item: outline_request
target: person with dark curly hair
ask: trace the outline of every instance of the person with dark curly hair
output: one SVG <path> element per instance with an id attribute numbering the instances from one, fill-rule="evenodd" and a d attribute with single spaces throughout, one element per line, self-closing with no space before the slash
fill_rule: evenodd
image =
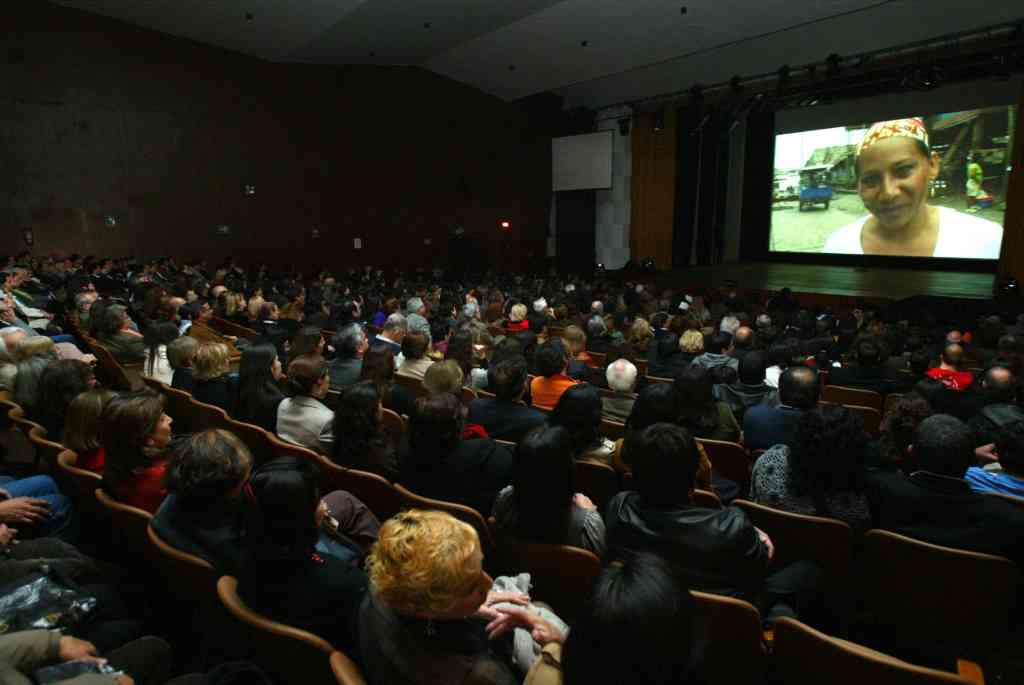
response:
<path id="1" fill-rule="evenodd" d="M 867 438 L 860 418 L 843 406 L 827 406 L 803 413 L 798 421 L 792 446 L 774 445 L 758 458 L 753 467 L 750 498 L 761 504 L 797 513 L 837 518 L 860 530 L 870 526 L 870 509 L 863 491 L 863 456 Z"/>
<path id="2" fill-rule="evenodd" d="M 381 426 L 382 403 L 377 388 L 372 382 L 361 382 L 342 390 L 334 415 L 333 431 L 335 438 L 331 457 L 335 463 L 350 468 L 375 473 L 391 481 L 397 480 L 399 473 L 399 459 L 396 447 Z"/>
<path id="3" fill-rule="evenodd" d="M 740 438 L 740 427 L 729 405 L 724 402 L 715 401 L 713 394 L 714 385 L 710 369 L 694 364 L 676 372 L 673 385 L 679 400 L 679 418 L 677 423 L 688 430 L 695 438 L 737 442 Z"/>
<path id="4" fill-rule="evenodd" d="M 914 433 L 921 422 L 935 413 L 930 403 L 922 396 L 915 392 L 906 395 L 888 409 L 880 423 L 880 438 L 869 446 L 866 452 L 866 465 L 872 466 L 893 467 L 900 465 L 910 466 L 911 461 L 910 446 L 912 445 Z"/>
<path id="5" fill-rule="evenodd" d="M 602 407 L 601 398 L 596 387 L 585 383 L 581 383 L 569 387 L 563 392 L 551 414 L 548 421 L 549 425 L 564 427 L 569 433 L 573 458 L 583 461 L 596 461 L 610 465 L 615 446 L 613 442 L 601 436 Z"/>

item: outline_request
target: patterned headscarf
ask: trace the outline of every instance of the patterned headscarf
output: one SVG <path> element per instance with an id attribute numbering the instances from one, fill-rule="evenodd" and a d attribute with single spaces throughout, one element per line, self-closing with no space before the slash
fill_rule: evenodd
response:
<path id="1" fill-rule="evenodd" d="M 872 125 L 858 147 L 857 154 L 858 158 L 866 149 L 885 139 L 896 137 L 906 137 L 921 141 L 927 147 L 929 143 L 929 138 L 923 120 L 917 117 L 879 122 Z"/>

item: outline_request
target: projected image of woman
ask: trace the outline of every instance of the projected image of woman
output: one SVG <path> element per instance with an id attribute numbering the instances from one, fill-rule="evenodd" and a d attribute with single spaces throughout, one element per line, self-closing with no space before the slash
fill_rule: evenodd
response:
<path id="1" fill-rule="evenodd" d="M 940 174 L 940 156 L 930 150 L 928 133 L 921 118 L 909 118 L 873 124 L 858 147 L 856 164 L 859 194 L 869 215 L 830 234 L 823 249 L 824 253 L 953 258 L 998 259 L 1003 228 L 994 222 L 946 207 L 928 205 L 929 185 Z"/>

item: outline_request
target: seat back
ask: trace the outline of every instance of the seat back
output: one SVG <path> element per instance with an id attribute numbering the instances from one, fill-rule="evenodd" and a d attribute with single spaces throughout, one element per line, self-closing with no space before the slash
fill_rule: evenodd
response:
<path id="1" fill-rule="evenodd" d="M 601 560 L 591 551 L 571 546 L 528 542 L 503 537 L 499 542 L 499 558 L 503 572 L 511 576 L 525 571 L 531 575 L 532 594 L 550 604 L 562 619 L 569 622 L 578 616 L 584 604 L 590 596 L 594 582 L 601 571 Z"/>
<path id="2" fill-rule="evenodd" d="M 152 517 L 147 511 L 116 501 L 101 488 L 95 488 L 95 498 L 99 503 L 101 510 L 110 519 L 111 525 L 112 540 L 125 558 L 130 561 L 140 562 L 145 559 L 152 559 L 155 555 L 149 541 L 147 530 Z"/>
<path id="3" fill-rule="evenodd" d="M 692 500 L 694 505 L 707 508 L 718 509 L 722 508 L 722 503 L 717 494 L 711 491 L 696 488 L 693 492 L 693 498 Z"/>
<path id="4" fill-rule="evenodd" d="M 229 417 L 226 411 L 220 407 L 198 401 L 191 397 L 187 407 L 188 415 L 188 421 L 196 432 L 213 428 L 223 427 L 228 423 Z"/>
<path id="5" fill-rule="evenodd" d="M 228 320 L 213 316 L 208 323 L 209 327 L 221 334 L 234 336 L 240 339 L 248 339 L 257 337 L 260 334 L 256 331 Z"/>
<path id="6" fill-rule="evenodd" d="M 826 385 L 822 388 L 821 399 L 827 402 L 836 404 L 861 406 L 874 408 L 881 413 L 883 406 L 883 396 L 879 393 L 874 391 L 835 385 Z"/>
<path id="7" fill-rule="evenodd" d="M 322 400 L 323 404 L 333 411 L 337 408 L 340 397 L 341 391 L 336 389 L 329 389 Z"/>
<path id="8" fill-rule="evenodd" d="M 438 510 L 448 513 L 457 519 L 470 525 L 477 531 L 485 558 L 494 554 L 495 546 L 490 531 L 485 520 L 481 514 L 473 508 L 457 503 L 433 499 L 415 494 L 399 484 L 394 485 L 402 499 L 402 509 L 411 509 Z"/>
<path id="9" fill-rule="evenodd" d="M 425 397 L 429 395 L 420 378 L 415 377 L 402 374 L 396 373 L 393 378 L 396 384 L 406 388 L 412 393 L 414 397 Z"/>
<path id="10" fill-rule="evenodd" d="M 576 490 L 590 498 L 600 511 L 604 511 L 609 500 L 621 489 L 619 475 L 612 467 L 602 463 L 577 459 L 574 463 L 574 481 Z"/>
<path id="11" fill-rule="evenodd" d="M 42 457 L 31 438 L 33 431 L 41 438 L 46 435 L 46 429 L 41 425 L 26 418 L 23 408 L 11 402 L 7 415 L 9 423 L 15 431 L 11 437 L 18 440 L 20 444 L 18 447 L 12 447 L 11 452 L 16 453 L 26 453 L 32 455 L 34 468 L 37 472 Z M 21 452 L 22 445 L 25 451 Z"/>
<path id="12" fill-rule="evenodd" d="M 91 471 L 76 467 L 77 455 L 73 450 L 64 449 L 57 456 L 57 469 L 62 481 L 71 484 L 71 489 L 67 493 L 72 499 L 77 510 L 84 514 L 95 514 L 98 510 L 98 502 L 95 496 L 95 492 L 102 482 L 101 476 Z"/>
<path id="13" fill-rule="evenodd" d="M 863 584 L 862 601 L 870 623 L 919 644 L 934 647 L 942 645 L 960 649 L 1004 639 L 1012 608 L 1016 606 L 1020 571 L 1014 563 L 1003 557 L 934 545 L 887 531 L 871 530 L 864 535 L 859 576 Z"/>
<path id="14" fill-rule="evenodd" d="M 350 658 L 340 651 L 335 651 L 330 656 L 329 662 L 338 685 L 366 685 L 366 680 L 358 667 Z"/>
<path id="15" fill-rule="evenodd" d="M 476 389 L 464 386 L 461 390 L 461 397 L 463 404 L 468 406 L 473 400 L 478 399 L 478 397 Z"/>
<path id="16" fill-rule="evenodd" d="M 35 469 L 38 473 L 40 462 L 44 464 L 47 471 L 55 470 L 57 457 L 65 448 L 63 444 L 46 439 L 46 431 L 40 426 L 36 426 L 31 429 L 28 437 L 35 449 Z"/>
<path id="17" fill-rule="evenodd" d="M 402 510 L 404 503 L 401 493 L 388 480 L 376 474 L 340 466 L 321 456 L 319 462 L 322 491 L 344 490 L 350 492 L 365 504 L 382 523 Z"/>
<path id="18" fill-rule="evenodd" d="M 330 662 L 330 655 L 336 651 L 329 642 L 310 632 L 275 621 L 250 609 L 239 596 L 237 579 L 232 576 L 222 576 L 217 583 L 217 593 L 223 605 L 244 631 L 246 644 L 250 651 L 246 656 L 268 671 L 277 683 L 325 683 L 334 681 L 334 674 Z"/>
<path id="19" fill-rule="evenodd" d="M 883 416 L 889 413 L 892 408 L 905 396 L 901 393 L 888 393 L 885 398 L 882 412 Z"/>
<path id="20" fill-rule="evenodd" d="M 606 418 L 602 418 L 601 423 L 600 432 L 602 436 L 613 441 L 623 438 L 625 434 L 625 424 L 621 422 L 616 421 Z"/>
<path id="21" fill-rule="evenodd" d="M 663 383 L 670 384 L 674 383 L 674 380 L 670 378 L 659 377 L 647 375 L 646 377 L 648 382 L 653 383 Z"/>
<path id="22" fill-rule="evenodd" d="M 153 558 L 169 589 L 178 594 L 186 596 L 191 600 L 209 605 L 217 603 L 217 592 L 216 588 L 218 577 L 211 564 L 204 559 L 176 548 L 159 536 L 151 522 L 147 527 L 147 536 L 155 552 Z"/>
<path id="23" fill-rule="evenodd" d="M 853 561 L 854 537 L 852 528 L 846 523 L 836 519 L 799 514 L 780 510 L 739 498 L 732 503 L 745 511 L 755 525 L 766 533 L 771 538 L 775 548 L 774 565 L 780 568 L 794 561 L 806 558 L 817 563 L 824 570 L 831 592 L 844 590 L 843 594 L 850 595 L 845 591 Z"/>
<path id="24" fill-rule="evenodd" d="M 260 465 L 270 460 L 276 456 L 270 435 L 266 430 L 259 426 L 238 421 L 226 416 L 226 420 L 221 427 L 231 432 L 245 444 L 252 454 L 255 465 Z"/>
<path id="25" fill-rule="evenodd" d="M 732 442 L 703 439 L 696 440 L 705 450 L 712 465 L 713 472 L 736 483 L 739 487 L 739 493 L 749 492 L 752 464 L 743 446 Z"/>
<path id="26" fill-rule="evenodd" d="M 590 357 L 595 367 L 604 367 L 606 364 L 606 353 L 597 352 L 591 351 L 587 351 L 587 353 Z"/>
<path id="27" fill-rule="evenodd" d="M 112 390 L 121 391 L 129 391 L 134 388 L 130 378 L 121 365 L 107 348 L 95 340 L 87 339 L 88 346 L 96 357 L 99 375 L 106 386 Z"/>
<path id="28" fill-rule="evenodd" d="M 767 665 L 767 650 L 762 630 L 760 614 L 754 606 L 742 600 L 703 592 L 691 591 L 696 603 L 697 612 L 702 620 L 708 643 L 708 647 L 702 669 L 705 681 L 711 683 L 757 683 L 764 682 Z"/>
<path id="29" fill-rule="evenodd" d="M 868 648 L 826 635 L 792 618 L 784 617 L 775 622 L 772 661 L 773 673 L 778 676 L 779 682 L 807 685 L 860 685 L 867 683 L 874 685 L 968 685 L 971 681 L 952 673 L 916 666 Z"/>
<path id="30" fill-rule="evenodd" d="M 381 410 L 381 426 L 383 431 L 387 433 L 393 445 L 399 445 L 403 436 L 407 430 L 407 420 L 394 411 L 386 408 Z"/>

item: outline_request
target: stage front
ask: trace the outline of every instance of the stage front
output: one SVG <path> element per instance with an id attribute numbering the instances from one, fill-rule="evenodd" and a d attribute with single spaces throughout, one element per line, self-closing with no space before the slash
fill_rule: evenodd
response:
<path id="1" fill-rule="evenodd" d="M 991 273 L 906 269 L 755 262 L 683 268 L 658 273 L 657 282 L 664 287 L 699 290 L 721 287 L 734 287 L 744 290 L 779 290 L 788 286 L 793 292 L 872 299 L 899 300 L 915 296 L 926 296 L 963 299 L 987 299 L 992 297 L 995 275 Z"/>

